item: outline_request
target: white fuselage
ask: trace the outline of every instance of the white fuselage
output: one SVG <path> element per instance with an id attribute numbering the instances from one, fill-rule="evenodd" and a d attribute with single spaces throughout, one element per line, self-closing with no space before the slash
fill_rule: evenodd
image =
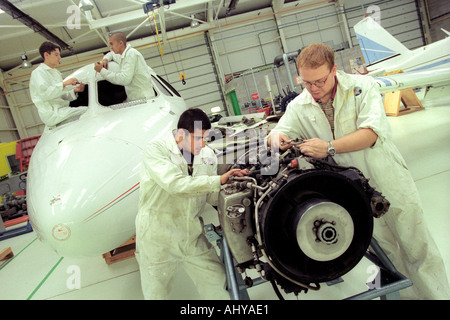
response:
<path id="1" fill-rule="evenodd" d="M 119 246 L 135 234 L 135 219 L 138 209 L 140 172 L 143 150 L 148 143 L 159 138 L 169 130 L 175 129 L 179 116 L 186 108 L 184 100 L 176 95 L 168 96 L 154 85 L 157 95 L 150 100 L 107 107 L 98 105 L 96 85 L 98 78 L 91 66 L 80 69 L 75 75 L 79 80 L 89 84 L 89 110 L 78 119 L 52 128 L 46 128 L 32 154 L 28 173 L 27 190 L 27 201 L 30 220 L 39 239 L 51 247 L 61 256 L 87 256 L 100 255 Z"/>

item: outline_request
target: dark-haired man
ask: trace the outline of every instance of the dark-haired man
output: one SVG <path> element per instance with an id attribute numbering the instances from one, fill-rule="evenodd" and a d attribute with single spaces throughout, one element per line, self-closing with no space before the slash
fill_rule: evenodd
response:
<path id="1" fill-rule="evenodd" d="M 143 174 L 141 179 L 139 211 L 136 220 L 136 256 L 140 268 L 142 291 L 146 299 L 168 299 L 172 288 L 173 278 L 178 266 L 182 266 L 194 282 L 202 299 L 229 299 L 229 295 L 224 288 L 226 279 L 223 265 L 218 258 L 216 252 L 204 235 L 198 216 L 204 209 L 207 201 L 215 206 L 221 184 L 227 183 L 230 175 L 243 176 L 247 172 L 237 169 L 231 170 L 221 176 L 217 175 L 217 159 L 213 151 L 205 145 L 204 139 L 211 126 L 208 116 L 201 109 L 188 109 L 180 117 L 176 132 L 168 134 L 164 139 L 151 143 L 146 149 L 143 161 Z"/>
<path id="2" fill-rule="evenodd" d="M 71 78 L 64 81 L 60 72 L 55 67 L 60 64 L 61 57 L 60 52 L 60 47 L 52 42 L 46 41 L 40 45 L 39 51 L 44 61 L 31 73 L 30 84 L 30 92 L 31 98 L 38 110 L 39 115 L 43 123 L 48 127 L 52 127 L 63 121 L 76 115 L 80 115 L 86 111 L 87 107 L 70 108 L 69 103 L 77 98 L 75 93 L 84 91 L 84 84 L 80 83 L 76 78 Z"/>
<path id="3" fill-rule="evenodd" d="M 121 32 L 116 32 L 110 36 L 109 41 L 111 52 L 105 55 L 102 61 L 95 62 L 94 69 L 101 74 L 104 79 L 114 84 L 124 86 L 127 94 L 127 101 L 129 101 L 146 98 L 147 99 L 154 97 L 155 95 L 153 90 L 150 72 L 150 68 L 146 63 L 141 53 L 127 44 L 126 36 Z M 120 71 L 114 72 L 108 69 L 108 62 L 115 61 L 120 65 Z"/>

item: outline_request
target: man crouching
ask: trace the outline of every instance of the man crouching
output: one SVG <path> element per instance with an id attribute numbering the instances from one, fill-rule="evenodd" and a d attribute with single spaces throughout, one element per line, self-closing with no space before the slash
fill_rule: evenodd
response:
<path id="1" fill-rule="evenodd" d="M 215 250 L 205 237 L 198 216 L 204 210 L 206 202 L 216 206 L 221 185 L 227 183 L 231 175 L 242 176 L 248 172 L 238 169 L 231 170 L 221 176 L 217 175 L 217 159 L 213 151 L 209 147 L 205 147 L 205 139 L 211 126 L 208 116 L 201 109 L 187 109 L 180 117 L 176 132 L 171 132 L 161 140 L 148 144 L 143 160 L 143 175 L 141 179 L 139 211 L 136 220 L 136 255 L 140 268 L 142 291 L 146 299 L 168 299 L 173 286 L 173 279 L 179 264 L 183 267 L 196 286 L 202 299 L 229 299 L 229 295 L 225 288 L 226 277 L 224 267 L 217 255 Z"/>

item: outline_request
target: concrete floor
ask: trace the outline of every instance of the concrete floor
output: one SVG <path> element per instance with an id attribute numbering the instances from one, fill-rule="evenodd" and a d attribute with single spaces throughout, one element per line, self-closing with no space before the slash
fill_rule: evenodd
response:
<path id="1" fill-rule="evenodd" d="M 0 241 L 0 250 L 10 246 L 16 256 L 7 262 L 0 262 L 0 299 L 36 300 L 47 299 L 66 299 L 70 300 L 87 299 L 143 299 L 140 284 L 138 265 L 134 257 L 108 266 L 102 257 L 76 259 L 59 256 L 37 239 L 33 231 L 10 239 Z M 447 229 L 450 224 L 450 160 L 450 104 L 442 106 L 426 106 L 425 110 L 397 117 L 388 117 L 394 136 L 394 140 L 405 159 L 413 176 L 420 193 L 427 223 L 441 252 L 447 271 L 447 276 L 450 280 L 450 234 Z M 331 300 L 341 299 L 367 290 L 366 281 L 373 276 L 370 262 L 364 257 L 357 266 L 343 277 L 344 282 L 331 286 L 323 285 L 321 290 L 300 295 L 298 299 L 307 300 L 316 299 Z M 175 280 L 175 289 L 171 298 L 181 300 L 185 299 L 192 300 L 198 299 L 198 294 L 192 282 L 186 275 L 183 270 L 179 270 Z M 250 299 L 265 300 L 278 299 L 268 282 L 248 289 Z M 79 275 L 81 288 L 77 289 L 74 279 Z M 295 295 L 284 295 L 286 299 L 296 299 Z"/>

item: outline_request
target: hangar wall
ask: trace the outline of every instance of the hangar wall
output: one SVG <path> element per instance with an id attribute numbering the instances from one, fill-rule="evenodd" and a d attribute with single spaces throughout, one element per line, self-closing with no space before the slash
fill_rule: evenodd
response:
<path id="1" fill-rule="evenodd" d="M 0 87 L 0 143 L 5 142 L 10 142 L 19 139 L 19 135 L 16 129 L 16 126 L 9 107 L 3 91 Z"/>
<path id="2" fill-rule="evenodd" d="M 289 81 L 285 66 L 273 69 L 273 61 L 275 57 L 287 52 L 295 51 L 313 42 L 324 42 L 335 49 L 338 67 L 349 72 L 349 59 L 361 55 L 352 27 L 366 14 L 378 15 L 381 25 L 411 49 L 425 45 L 415 0 L 386 0 L 382 1 L 362 0 L 345 0 L 343 4 L 322 2 L 314 6 L 303 6 L 296 2 L 286 4 L 283 10 L 276 14 L 269 8 L 221 19 L 217 28 L 172 40 L 163 45 L 164 56 L 162 58 L 157 46 L 148 44 L 151 40 L 141 39 L 136 46 L 131 42 L 143 55 L 149 65 L 159 74 L 170 82 L 186 100 L 188 107 L 199 107 L 210 114 L 212 107 L 221 106 L 223 110 L 221 115 L 232 114 L 227 94 L 231 88 L 236 90 L 239 103 L 246 114 L 244 106 L 261 103 L 252 99 L 252 94 L 257 93 L 260 99 L 267 99 L 270 95 L 265 81 L 268 76 L 274 97 L 289 90 L 300 91 L 301 87 Z M 0 97 L 0 142 L 7 142 L 41 134 L 44 127 L 29 96 L 28 83 L 31 70 L 18 68 L 4 72 L 2 81 L 8 91 Z M 59 69 L 65 77 L 81 66 L 101 59 L 104 48 L 64 58 Z M 290 62 L 289 69 L 292 75 L 297 75 L 295 64 Z M 179 78 L 180 73 L 186 74 L 186 85 L 182 84 Z"/>
<path id="3" fill-rule="evenodd" d="M 352 27 L 367 14 L 376 16 L 381 24 L 385 28 L 410 49 L 425 45 L 420 20 L 414 0 L 379 1 L 367 0 L 347 0 L 340 3 L 323 3 L 319 5 L 301 7 L 287 4 L 281 14 L 275 14 L 270 8 L 242 17 L 243 23 L 237 24 L 232 23 L 216 29 L 211 33 L 227 86 L 224 91 L 235 91 L 243 113 L 261 104 L 260 100 L 254 100 L 255 94 L 261 99 L 266 99 L 270 97 L 265 78 L 269 77 L 272 92 L 274 97 L 289 91 L 301 92 L 301 86 L 289 81 L 285 65 L 278 68 L 272 68 L 274 58 L 282 54 L 298 50 L 314 42 L 322 42 L 332 47 L 336 52 L 336 62 L 339 69 L 351 72 L 349 60 L 362 55 Z M 297 76 L 297 72 L 294 61 L 288 65 L 290 72 L 293 77 Z"/>
<path id="4" fill-rule="evenodd" d="M 151 47 L 141 51 L 146 60 L 148 65 L 152 67 L 154 71 L 160 75 L 173 85 L 185 100 L 188 107 L 197 107 L 202 109 L 210 115 L 212 107 L 223 105 L 222 95 L 216 72 L 212 58 L 210 45 L 204 33 L 174 41 L 170 41 L 166 44 L 162 46 L 163 52 L 162 57 L 158 47 Z M 180 79 L 180 74 L 185 74 L 185 85 Z"/>

